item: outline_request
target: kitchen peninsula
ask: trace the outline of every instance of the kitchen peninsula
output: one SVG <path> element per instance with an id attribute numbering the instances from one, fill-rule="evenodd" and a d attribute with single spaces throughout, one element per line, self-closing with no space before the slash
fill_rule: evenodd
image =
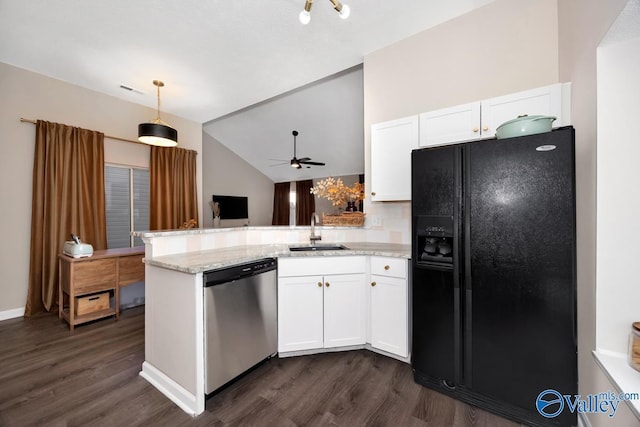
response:
<path id="1" fill-rule="evenodd" d="M 336 344 L 339 340 L 324 343 L 311 340 L 298 340 L 299 334 L 309 332 L 299 327 L 297 318 L 293 326 L 283 329 L 279 326 L 279 353 L 281 357 L 315 352 L 367 348 L 408 362 L 408 260 L 410 256 L 410 245 L 401 243 L 378 243 L 374 240 L 393 241 L 386 232 L 350 227 L 318 227 L 322 240 L 318 245 L 339 244 L 348 249 L 316 251 L 290 251 L 288 247 L 309 245 L 309 227 L 245 227 L 229 229 L 204 229 L 133 233 L 145 242 L 146 305 L 145 316 L 145 358 L 140 375 L 152 384 L 186 412 L 195 416 L 205 410 L 205 379 L 204 272 L 267 258 L 280 258 L 287 276 L 279 279 L 279 284 L 297 284 L 312 280 L 314 289 L 320 293 L 320 307 L 322 307 L 322 292 L 325 292 L 325 307 L 330 283 L 335 283 L 330 292 L 337 292 L 339 285 L 331 278 L 338 278 L 340 272 L 352 273 L 354 268 L 360 273 L 347 275 L 355 285 L 343 298 L 349 298 L 348 307 L 357 307 L 358 324 L 350 328 L 361 334 L 360 338 Z M 399 319 L 398 329 L 376 326 L 388 323 L 385 317 L 390 314 L 380 310 L 392 295 L 398 295 L 394 300 L 403 314 L 392 316 Z M 335 267 L 337 272 L 320 281 L 318 272 L 328 266 Z M 281 298 L 288 293 L 279 289 L 279 315 L 285 308 Z M 325 337 L 331 328 L 331 324 L 324 324 Z M 294 259 L 300 260 L 305 268 L 295 266 Z M 281 342 L 284 336 L 292 338 L 285 343 Z"/>

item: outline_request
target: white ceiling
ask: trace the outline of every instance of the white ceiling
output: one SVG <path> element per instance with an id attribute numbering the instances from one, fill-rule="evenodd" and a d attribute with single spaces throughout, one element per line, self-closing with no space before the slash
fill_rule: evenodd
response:
<path id="1" fill-rule="evenodd" d="M 328 0 L 314 0 L 310 25 L 301 25 L 297 17 L 304 4 L 303 0 L 0 0 L 0 61 L 148 107 L 156 108 L 156 95 L 152 80 L 161 79 L 166 85 L 161 91 L 161 111 L 205 124 L 205 131 L 212 132 L 214 120 L 248 112 L 252 106 L 307 85 L 362 63 L 364 55 L 486 4 L 495 0 L 343 0 L 350 6 L 351 16 L 346 20 L 340 19 Z M 359 132 L 339 126 L 327 126 L 327 120 L 285 120 L 276 126 L 256 123 L 255 129 L 227 129 L 226 136 L 217 134 L 222 142 L 276 182 L 291 179 L 301 179 L 315 169 L 302 170 L 293 178 L 280 174 L 281 169 L 267 166 L 263 158 L 291 158 L 292 143 L 291 130 L 299 128 L 299 155 L 327 162 L 326 175 L 343 173 L 329 170 L 330 163 L 336 164 L 330 153 L 352 165 L 363 161 L 361 119 Z M 359 149 L 343 153 L 340 144 L 358 144 Z M 274 145 L 264 154 L 256 144 Z M 124 91 L 119 85 L 125 85 L 140 91 Z M 323 114 L 311 111 L 309 115 Z"/>

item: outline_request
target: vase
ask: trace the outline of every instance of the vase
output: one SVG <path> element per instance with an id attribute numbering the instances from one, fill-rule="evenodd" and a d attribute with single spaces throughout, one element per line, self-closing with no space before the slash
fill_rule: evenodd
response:
<path id="1" fill-rule="evenodd" d="M 215 217 L 214 218 L 214 228 L 219 228 L 220 226 L 220 218 L 221 217 L 217 216 Z"/>
<path id="2" fill-rule="evenodd" d="M 355 203 L 355 201 L 348 201 L 347 204 L 347 208 L 344 210 L 347 212 L 357 212 L 357 207 Z"/>

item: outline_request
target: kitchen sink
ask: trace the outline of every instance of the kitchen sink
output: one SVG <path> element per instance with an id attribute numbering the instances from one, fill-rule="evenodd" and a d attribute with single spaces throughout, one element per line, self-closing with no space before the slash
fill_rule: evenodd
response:
<path id="1" fill-rule="evenodd" d="M 288 250 L 296 252 L 305 251 L 322 251 L 345 250 L 350 249 L 343 245 L 308 245 L 304 246 L 290 246 Z"/>

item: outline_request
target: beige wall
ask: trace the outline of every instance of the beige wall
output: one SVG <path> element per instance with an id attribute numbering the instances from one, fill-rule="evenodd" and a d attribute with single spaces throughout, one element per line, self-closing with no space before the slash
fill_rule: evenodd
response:
<path id="1" fill-rule="evenodd" d="M 3 203 L 0 219 L 0 234 L 3 238 L 0 247 L 0 312 L 25 307 L 28 282 L 32 180 L 35 127 L 31 124 L 19 122 L 19 118 L 40 119 L 101 131 L 106 134 L 131 139 L 137 139 L 137 124 L 152 119 L 157 115 L 155 110 L 92 91 L 5 64 L 0 62 L 0 193 Z M 105 161 L 142 166 L 148 165 L 148 147 L 106 139 L 105 144 Z M 202 152 L 202 124 L 163 113 L 163 119 L 179 130 L 179 146 Z M 198 188 L 202 188 L 201 157 L 199 154 L 197 176 Z"/>
<path id="2" fill-rule="evenodd" d="M 208 134 L 203 132 L 203 188 L 202 197 L 204 204 L 204 214 L 203 227 L 213 227 L 213 219 L 212 212 L 208 204 L 213 194 L 233 196 L 247 196 L 250 225 L 255 226 L 271 225 L 272 218 L 274 185 L 273 181 L 253 167 L 244 160 Z M 242 220 L 222 220 L 221 227 L 243 226 L 246 221 Z"/>
<path id="3" fill-rule="evenodd" d="M 559 27 L 560 79 L 572 82 L 572 119 L 576 132 L 577 251 L 578 263 L 578 308 L 579 380 L 579 391 L 583 394 L 612 390 L 613 388 L 594 361 L 591 352 L 595 347 L 595 307 L 596 225 L 596 114 L 597 107 L 596 88 L 596 48 L 626 3 L 626 0 L 558 0 Z M 608 425 L 637 425 L 638 421 L 631 413 L 627 405 L 622 404 L 613 421 L 599 415 L 592 415 L 588 418 L 594 427 Z"/>
<path id="4" fill-rule="evenodd" d="M 375 123 L 542 86 L 558 82 L 558 44 L 556 0 L 498 0 L 493 3 L 368 55 L 364 58 L 365 136 L 365 168 L 366 186 L 370 189 L 370 126 Z M 368 218 L 380 214 L 383 218 L 383 228 L 393 231 L 402 236 L 405 243 L 410 243 L 410 203 L 375 203 L 367 199 L 364 206 Z"/>

